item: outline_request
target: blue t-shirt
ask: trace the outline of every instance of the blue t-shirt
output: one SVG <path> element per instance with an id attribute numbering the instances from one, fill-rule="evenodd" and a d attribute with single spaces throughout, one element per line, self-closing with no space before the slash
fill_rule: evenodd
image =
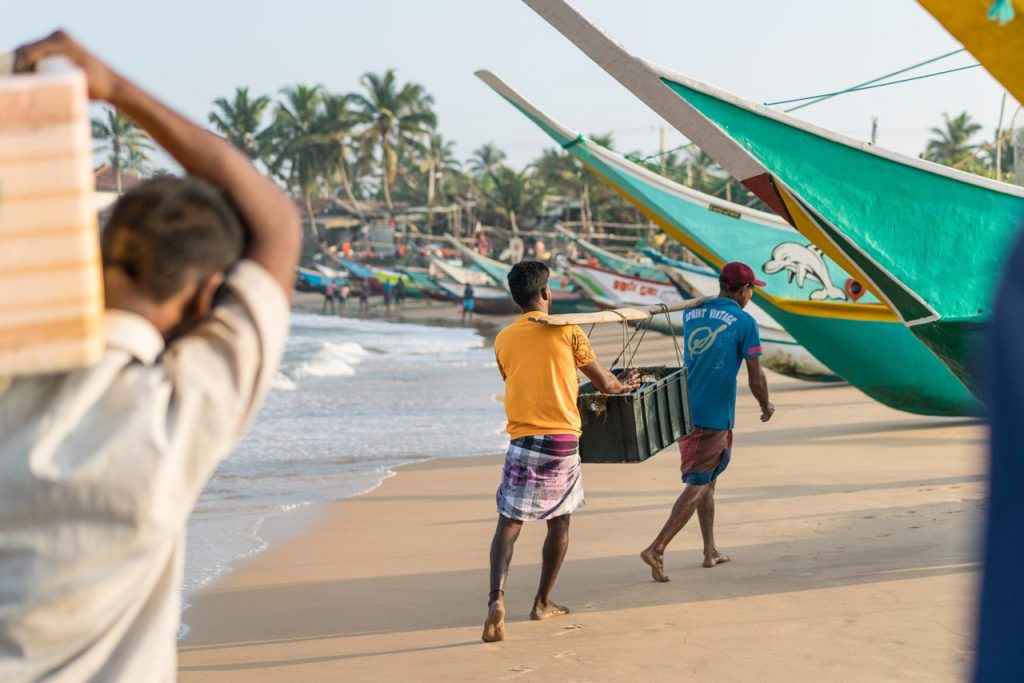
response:
<path id="1" fill-rule="evenodd" d="M 758 327 L 752 316 L 742 310 L 736 302 L 728 298 L 714 298 L 700 307 L 684 311 L 685 360 L 688 370 L 688 388 L 693 425 L 708 429 L 725 430 L 733 427 L 737 384 L 736 379 L 741 362 L 745 359 L 761 356 L 762 351 Z"/>

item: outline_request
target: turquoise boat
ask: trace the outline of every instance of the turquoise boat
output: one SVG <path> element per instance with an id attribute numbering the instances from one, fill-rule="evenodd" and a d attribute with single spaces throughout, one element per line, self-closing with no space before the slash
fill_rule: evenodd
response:
<path id="1" fill-rule="evenodd" d="M 412 282 L 417 289 L 421 292 L 424 297 L 432 299 L 445 298 L 447 293 L 441 288 L 437 284 L 429 275 L 425 269 L 405 267 L 401 269 L 401 273 Z"/>
<path id="2" fill-rule="evenodd" d="M 602 267 L 625 275 L 653 280 L 660 282 L 668 282 L 667 276 L 647 259 L 640 260 L 627 258 L 600 247 L 574 233 L 563 226 L 556 224 L 555 229 L 557 233 L 570 240 L 596 260 Z"/>
<path id="3" fill-rule="evenodd" d="M 932 350 L 967 387 L 978 393 L 971 367 L 972 348 L 977 347 L 989 317 L 996 279 L 1024 211 L 1024 189 L 914 158 L 904 156 L 808 123 L 712 87 L 697 80 L 633 56 L 563 0 L 523 0 L 603 68 L 680 131 L 888 305 L 911 331 Z"/>
<path id="4" fill-rule="evenodd" d="M 859 291 L 858 283 L 777 216 L 715 198 L 673 182 L 601 146 L 545 115 L 492 73 L 478 71 L 478 76 L 668 233 L 714 269 L 734 260 L 744 261 L 756 269 L 767 287 L 756 289 L 754 301 L 823 364 L 869 396 L 893 408 L 919 414 L 960 416 L 977 414 L 980 407 L 956 376 L 901 323 L 892 311 L 870 293 Z"/>
<path id="5" fill-rule="evenodd" d="M 555 314 L 596 311 L 600 307 L 583 291 L 571 285 L 556 273 L 551 273 L 550 284 L 553 295 L 551 307 L 551 312 Z M 490 277 L 499 288 L 504 288 L 507 292 L 507 278 L 512 265 L 485 256 L 471 249 L 449 234 L 444 237 L 467 259 Z"/>

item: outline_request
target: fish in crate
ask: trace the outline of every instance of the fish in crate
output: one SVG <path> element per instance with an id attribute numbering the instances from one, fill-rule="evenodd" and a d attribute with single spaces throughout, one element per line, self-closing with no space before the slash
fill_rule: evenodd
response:
<path id="1" fill-rule="evenodd" d="M 678 441 L 693 429 L 688 398 L 685 367 L 655 366 L 638 368 L 642 384 L 635 390 L 627 394 L 609 395 L 598 392 L 590 381 L 580 385 L 577 404 L 582 420 L 582 434 L 580 440 L 580 457 L 584 463 L 607 463 L 642 462 Z"/>

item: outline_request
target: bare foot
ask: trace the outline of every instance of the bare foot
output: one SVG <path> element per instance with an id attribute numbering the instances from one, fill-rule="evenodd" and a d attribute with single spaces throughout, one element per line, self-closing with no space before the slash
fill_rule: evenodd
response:
<path id="1" fill-rule="evenodd" d="M 530 615 L 531 620 L 543 620 L 567 614 L 571 611 L 567 608 L 550 602 L 544 605 L 540 603 L 535 603 Z"/>
<path id="2" fill-rule="evenodd" d="M 481 638 L 485 642 L 497 642 L 505 639 L 505 624 L 504 619 L 505 615 L 504 598 L 500 598 L 490 603 Z"/>
<path id="3" fill-rule="evenodd" d="M 640 557 L 646 564 L 650 566 L 653 580 L 660 582 L 669 582 L 669 577 L 664 573 L 663 560 L 663 555 L 655 553 L 650 547 L 640 553 Z"/>
<path id="4" fill-rule="evenodd" d="M 719 564 L 729 562 L 730 558 L 726 555 L 719 553 L 717 550 L 706 556 L 702 566 L 708 568 L 714 567 Z"/>

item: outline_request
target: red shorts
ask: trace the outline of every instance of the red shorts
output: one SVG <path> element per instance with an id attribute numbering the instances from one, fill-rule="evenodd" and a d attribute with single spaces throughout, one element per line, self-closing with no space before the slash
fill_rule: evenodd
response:
<path id="1" fill-rule="evenodd" d="M 683 482 L 689 484 L 706 485 L 715 480 L 726 468 L 731 458 L 732 430 L 713 430 L 696 427 L 692 432 L 678 442 L 681 455 L 681 469 Z"/>

